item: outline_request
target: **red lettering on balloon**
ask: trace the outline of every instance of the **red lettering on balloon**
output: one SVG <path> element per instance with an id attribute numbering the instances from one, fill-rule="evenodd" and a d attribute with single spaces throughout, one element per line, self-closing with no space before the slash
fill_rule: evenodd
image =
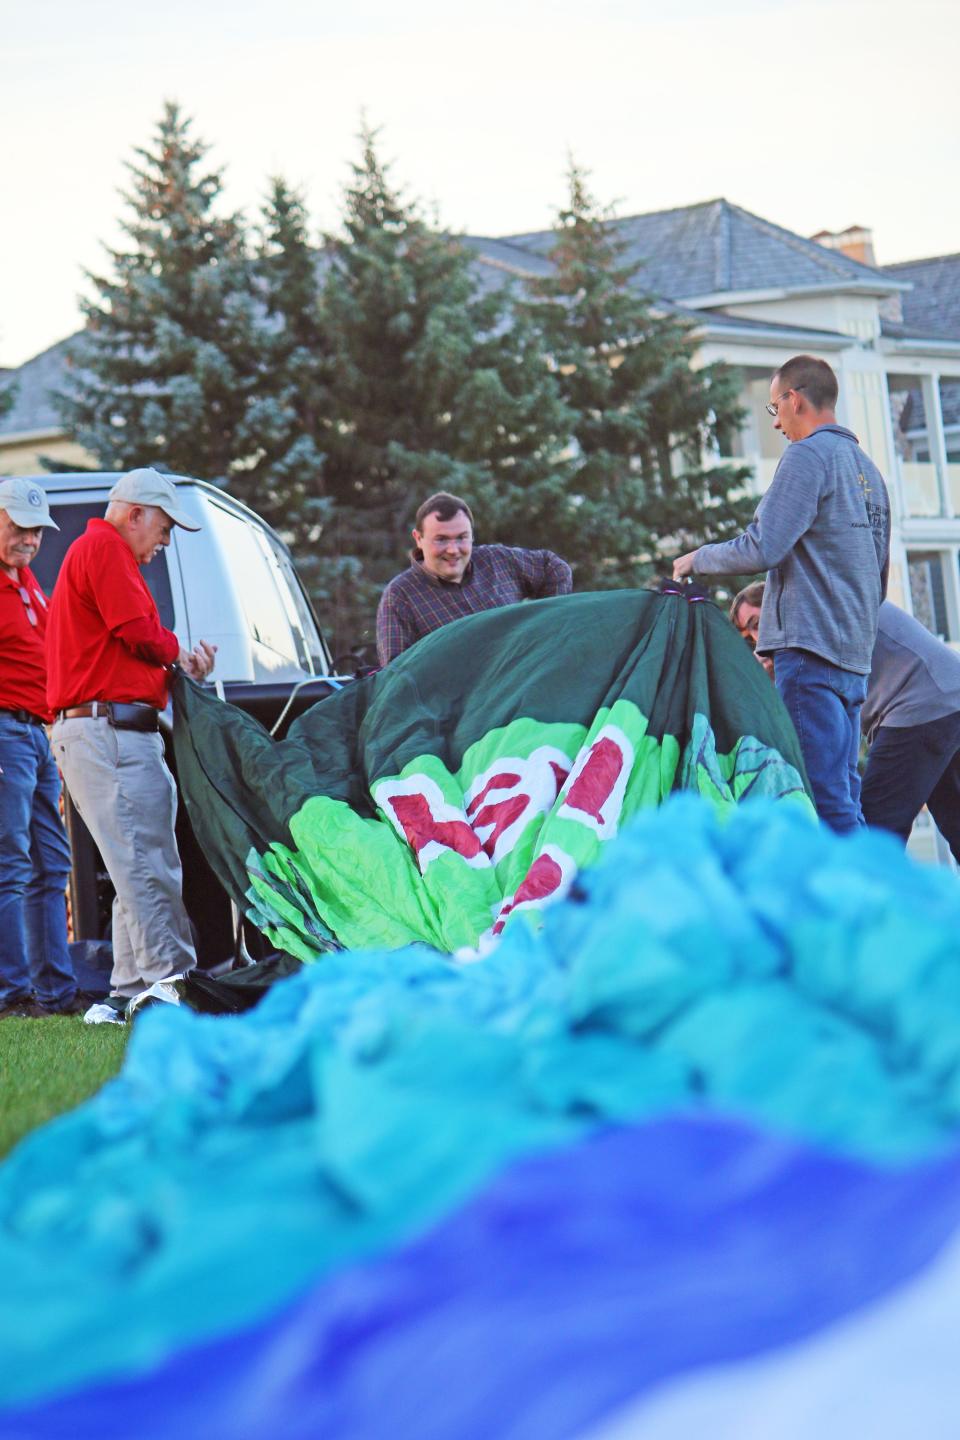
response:
<path id="1" fill-rule="evenodd" d="M 569 768 L 564 768 L 554 761 L 550 761 L 550 767 L 554 774 L 556 786 L 556 792 L 558 793 L 568 777 L 570 772 Z"/>
<path id="2" fill-rule="evenodd" d="M 505 772 L 493 776 L 476 796 L 472 799 L 467 807 L 466 814 L 471 815 L 481 805 L 490 791 L 498 789 L 508 789 L 520 783 L 521 777 L 513 773 Z"/>
<path id="3" fill-rule="evenodd" d="M 483 850 L 492 857 L 496 845 L 502 833 L 521 817 L 530 803 L 530 797 L 522 793 L 487 805 L 473 817 L 473 826 L 478 829 L 494 826 L 491 833 L 482 843 Z"/>
<path id="4" fill-rule="evenodd" d="M 560 866 L 550 854 L 543 853 L 534 861 L 512 899 L 503 906 L 497 919 L 492 928 L 493 936 L 500 934 L 510 913 L 519 905 L 525 902 L 544 900 L 559 889 L 563 881 L 563 872 Z"/>
<path id="5" fill-rule="evenodd" d="M 604 737 L 593 745 L 583 768 L 565 797 L 564 804 L 569 808 L 581 811 L 595 820 L 601 826 L 604 822 L 601 812 L 604 804 L 610 798 L 624 765 L 624 756 L 619 746 L 610 738 Z"/>
<path id="6" fill-rule="evenodd" d="M 431 842 L 452 850 L 468 859 L 472 859 L 481 852 L 480 841 L 470 826 L 463 820 L 438 821 L 432 813 L 426 796 L 422 794 L 389 796 L 387 803 L 391 805 L 404 832 L 407 841 L 418 855 Z"/>

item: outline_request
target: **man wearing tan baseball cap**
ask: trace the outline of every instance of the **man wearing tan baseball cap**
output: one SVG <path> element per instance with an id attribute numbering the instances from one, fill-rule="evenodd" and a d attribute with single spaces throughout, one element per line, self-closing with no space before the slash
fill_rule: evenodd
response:
<path id="1" fill-rule="evenodd" d="M 48 615 L 48 602 L 30 568 L 46 528 L 55 529 L 44 488 L 31 479 L 7 478 L 0 483 L 0 791 L 0 1016 L 33 1016 L 74 1012 L 79 1004 L 67 941 L 65 892 L 71 857 L 59 812 L 60 782 L 45 730 L 52 717 L 46 701 L 45 635 Z"/>
<path id="2" fill-rule="evenodd" d="M 122 503 L 129 506 L 156 507 L 162 510 L 174 524 L 188 531 L 196 532 L 201 528 L 179 502 L 174 482 L 151 467 L 142 467 L 128 472 L 117 481 L 109 493 L 109 503 Z"/>
<path id="3" fill-rule="evenodd" d="M 10 477 L 0 480 L 0 507 L 19 528 L 29 531 L 46 528 L 59 529 L 51 517 L 46 492 L 36 481 L 28 478 Z"/>
<path id="4" fill-rule="evenodd" d="M 161 624 L 157 607 L 139 569 L 169 544 L 174 525 L 193 532 L 200 528 L 179 500 L 174 482 L 151 468 L 138 468 L 122 476 L 111 490 L 105 518 L 89 520 L 86 531 L 67 550 L 52 601 L 48 642 L 48 703 L 57 716 L 52 735 L 54 752 L 73 801 L 95 841 L 114 886 L 112 995 L 108 1004 L 93 1006 L 85 1017 L 91 1023 L 120 1020 L 145 997 L 177 1004 L 178 995 L 171 982 L 197 963 L 189 923 L 182 899 L 182 873 L 174 832 L 177 804 L 175 783 L 165 763 L 157 716 L 167 703 L 171 667 L 178 662 L 193 679 L 202 680 L 213 668 L 215 648 L 202 641 L 189 653 L 182 648 L 176 635 Z"/>

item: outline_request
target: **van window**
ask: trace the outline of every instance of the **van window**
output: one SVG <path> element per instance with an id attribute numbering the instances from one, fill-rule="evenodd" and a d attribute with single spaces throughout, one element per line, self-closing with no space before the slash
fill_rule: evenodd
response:
<path id="1" fill-rule="evenodd" d="M 290 556 L 278 538 L 267 530 L 257 530 L 259 541 L 268 554 L 274 573 L 298 647 L 304 654 L 303 668 L 318 674 L 328 674 L 329 661 L 312 612 Z"/>
<path id="2" fill-rule="evenodd" d="M 210 525 L 225 552 L 230 572 L 234 579 L 250 633 L 256 641 L 303 669 L 310 669 L 303 641 L 294 632 L 276 580 L 269 550 L 264 543 L 266 537 L 260 526 L 208 498 L 207 503 Z"/>
<path id="3" fill-rule="evenodd" d="M 30 568 L 47 596 L 51 595 L 66 551 L 70 544 L 84 532 L 88 521 L 93 518 L 104 518 L 105 501 L 58 503 L 55 496 L 51 496 L 51 514 L 60 531 L 45 529 L 40 549 Z M 162 551 L 148 564 L 140 569 L 157 606 L 161 623 L 168 629 L 174 629 L 174 607 L 166 554 Z"/>

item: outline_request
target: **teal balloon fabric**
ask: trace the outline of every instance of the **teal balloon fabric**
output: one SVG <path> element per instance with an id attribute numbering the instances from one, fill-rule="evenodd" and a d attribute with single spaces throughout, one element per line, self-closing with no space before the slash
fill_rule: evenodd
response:
<path id="1" fill-rule="evenodd" d="M 175 1349 L 261 1319 L 323 1276 L 421 1234 L 520 1157 L 576 1143 L 605 1124 L 689 1110 L 731 1113 L 844 1154 L 895 1167 L 938 1155 L 951 1145 L 960 1116 L 960 888 L 952 875 L 913 865 L 891 838 L 872 833 L 840 840 L 790 807 L 757 801 L 719 818 L 713 807 L 688 795 L 638 818 L 535 930 L 518 927 L 483 961 L 463 966 L 424 947 L 365 954 L 337 952 L 280 985 L 249 1015 L 211 1018 L 163 1008 L 138 1021 L 123 1073 L 91 1102 L 28 1138 L 0 1169 L 0 1402 L 10 1405 L 154 1366 Z"/>

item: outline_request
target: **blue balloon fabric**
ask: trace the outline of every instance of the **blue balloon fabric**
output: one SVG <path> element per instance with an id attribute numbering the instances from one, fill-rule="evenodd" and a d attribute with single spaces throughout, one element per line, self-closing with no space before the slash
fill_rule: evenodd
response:
<path id="1" fill-rule="evenodd" d="M 245 1390 L 232 1365 L 214 1404 L 230 1415 L 229 1386 L 277 1433 L 295 1433 L 297 1398 L 342 1376 L 349 1425 L 368 1424 L 350 1375 L 394 1374 L 413 1363 L 402 1337 L 424 1325 L 423 1344 L 467 1371 L 470 1334 L 487 1369 L 495 1325 L 481 1313 L 508 1303 L 493 1281 L 529 1257 L 543 1272 L 520 1287 L 533 1306 L 516 1323 L 549 1334 L 551 1306 L 565 1307 L 564 1275 L 595 1278 L 597 1314 L 618 1297 L 616 1252 L 633 1224 L 646 1247 L 623 1272 L 624 1290 L 646 1294 L 654 1274 L 706 1316 L 713 1271 L 732 1318 L 708 1323 L 733 1349 L 709 1354 L 694 1322 L 664 1308 L 656 1326 L 689 1334 L 691 1347 L 649 1370 L 633 1355 L 636 1388 L 674 1370 L 803 1334 L 922 1266 L 955 1224 L 956 1137 L 960 1096 L 960 890 L 953 876 L 912 865 L 889 837 L 871 834 L 841 841 L 783 805 L 748 804 L 721 820 L 707 804 L 682 797 L 638 819 L 535 931 L 516 928 L 484 961 L 463 967 L 422 947 L 372 954 L 338 953 L 274 989 L 251 1014 L 222 1019 L 163 1009 L 138 1021 L 122 1075 L 90 1103 L 27 1139 L 0 1169 L 0 1400 L 11 1408 L 5 1434 L 31 1434 L 23 1407 L 61 1394 L 64 1415 L 93 1382 L 130 1383 L 160 1424 L 161 1400 L 148 1387 L 167 1362 L 203 1367 L 197 1347 L 234 1335 L 264 1387 Z M 561 1339 L 543 1358 L 510 1336 L 517 1357 L 495 1403 L 515 1397 L 529 1437 L 555 1435 L 561 1410 L 578 1425 L 590 1418 L 565 1395 Z M 694 1227 L 675 1253 L 668 1242 L 698 1205 L 700 1235 L 729 1202 L 731 1253 L 742 1244 L 740 1281 L 730 1260 L 708 1252 L 702 1290 L 692 1287 Z M 581 1382 L 592 1412 L 626 1397 L 613 1360 Z M 795 1277 L 751 1249 L 756 1204 L 771 1211 L 758 1243 L 798 1256 Z M 664 1114 L 728 1116 L 716 1132 L 688 1118 L 666 1143 L 654 1119 Z M 475 1423 L 458 1401 L 448 1411 L 435 1394 L 436 1426 Z M 842 1167 L 864 1178 L 855 1204 L 840 1203 Z M 809 1166 L 803 1185 L 776 1184 L 780 1163 Z M 753 1288 L 768 1289 L 771 1308 L 738 1331 L 733 1314 L 762 1312 Z M 402 1256 L 432 1242 L 448 1247 L 409 1270 Z M 902 1216 L 929 1203 L 930 1215 L 914 1236 Z M 737 1116 L 767 1132 L 747 1146 Z M 843 1290 L 845 1254 L 861 1279 Z M 278 1353 L 288 1358 L 288 1387 L 273 1368 Z M 574 1327 L 586 1354 L 598 1354 L 588 1332 Z M 712 1144 L 731 1157 L 730 1165 L 711 1162 Z M 882 1219 L 871 1229 L 869 1191 Z M 280 1316 L 275 1350 L 267 1319 Z M 419 1434 L 485 1433 L 421 1428 Z M 791 1209 L 794 1188 L 809 1204 Z"/>
<path id="2" fill-rule="evenodd" d="M 732 1122 L 690 1117 L 604 1131 L 567 1148 L 518 1162 L 428 1234 L 391 1255 L 334 1276 L 283 1312 L 246 1332 L 178 1354 L 150 1376 L 92 1390 L 0 1422 L 4 1440 L 72 1440 L 81 1435 L 107 1440 L 169 1440 L 170 1435 L 226 1440 L 491 1440 L 570 1440 L 626 1402 L 650 1395 L 673 1376 L 792 1343 L 883 1296 L 932 1261 L 960 1221 L 960 1151 L 938 1163 L 886 1170 L 776 1139 Z"/>

